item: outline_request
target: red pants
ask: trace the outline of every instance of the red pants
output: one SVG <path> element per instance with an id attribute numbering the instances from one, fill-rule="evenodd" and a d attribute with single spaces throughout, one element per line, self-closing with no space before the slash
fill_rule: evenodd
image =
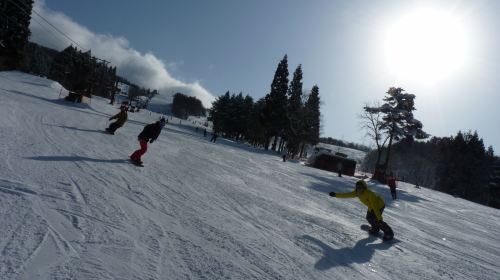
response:
<path id="1" fill-rule="evenodd" d="M 132 157 L 130 158 L 137 161 L 141 161 L 141 157 L 146 153 L 147 149 L 147 145 L 148 141 L 147 140 L 139 139 L 141 149 L 135 151 L 130 157 Z"/>

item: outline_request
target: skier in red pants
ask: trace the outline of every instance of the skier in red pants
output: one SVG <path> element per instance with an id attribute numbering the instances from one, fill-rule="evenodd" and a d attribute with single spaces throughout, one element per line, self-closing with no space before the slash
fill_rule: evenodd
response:
<path id="1" fill-rule="evenodd" d="M 158 121 L 148 125 L 144 127 L 143 131 L 138 135 L 138 139 L 140 144 L 140 149 L 135 151 L 130 157 L 131 161 L 135 164 L 142 165 L 141 157 L 146 153 L 147 149 L 147 143 L 153 143 L 157 138 L 161 132 L 162 128 L 164 127 L 166 122 L 163 117 Z"/>

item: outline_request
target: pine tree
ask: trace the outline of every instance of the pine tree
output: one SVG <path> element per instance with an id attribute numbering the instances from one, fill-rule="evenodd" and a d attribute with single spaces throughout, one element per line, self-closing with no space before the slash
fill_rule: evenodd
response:
<path id="1" fill-rule="evenodd" d="M 315 145 L 319 142 L 320 130 L 320 104 L 319 89 L 317 85 L 314 85 L 308 98 L 304 106 L 304 121 L 303 136 L 304 142 L 311 145 Z M 302 156 L 304 146 L 302 146 L 300 153 Z"/>
<path id="2" fill-rule="evenodd" d="M 212 108 L 209 111 L 209 116 L 208 120 L 212 121 L 213 127 L 214 132 L 219 133 L 226 130 L 227 124 L 227 114 L 228 108 L 230 101 L 230 94 L 228 90 L 223 96 L 219 96 L 212 104 Z"/>
<path id="3" fill-rule="evenodd" d="M 375 178 L 383 180 L 390 160 L 391 149 L 393 142 L 398 141 L 404 138 L 409 140 L 418 139 L 426 139 L 429 135 L 422 130 L 423 124 L 413 117 L 415 95 L 406 93 L 400 88 L 391 87 L 386 93 L 386 95 L 382 101 L 386 102 L 379 107 L 364 107 L 364 110 L 370 113 L 376 113 L 380 112 L 383 114 L 382 121 L 380 125 L 380 130 L 385 132 L 389 137 L 389 142 L 387 147 L 387 151 L 385 159 L 385 163 L 380 166 L 376 166 Z M 379 174 L 384 177 L 378 178 Z"/>
<path id="4" fill-rule="evenodd" d="M 474 201 L 486 203 L 487 202 L 489 178 L 494 161 L 494 157 L 490 157 L 484 147 L 483 139 L 479 138 L 477 132 L 468 132 L 464 133 L 459 131 L 455 137 L 445 138 L 440 142 L 442 156 L 437 169 L 437 174 L 438 180 L 437 185 L 437 189 L 441 191 Z"/>
<path id="5" fill-rule="evenodd" d="M 263 120 L 264 118 L 265 98 L 262 98 L 255 102 L 250 113 L 248 129 L 248 139 L 253 146 L 258 147 L 267 147 L 266 144 L 268 144 L 266 136 L 266 131 Z"/>
<path id="6" fill-rule="evenodd" d="M 176 93 L 173 98 L 172 109 L 172 114 L 177 117 L 182 119 L 186 119 L 190 116 L 200 116 L 205 114 L 205 110 L 200 100 L 195 97 L 185 95 L 181 93 Z M 152 95 L 151 91 L 148 89 L 140 89 L 140 96 L 144 96 L 148 97 Z"/>
<path id="7" fill-rule="evenodd" d="M 300 64 L 296 69 L 293 76 L 288 92 L 287 120 L 288 120 L 286 131 L 287 146 L 289 151 L 295 156 L 298 152 L 299 146 L 302 140 L 300 137 L 301 129 L 304 125 L 303 124 L 303 110 L 304 112 L 302 101 L 302 78 L 303 74 Z"/>
<path id="8" fill-rule="evenodd" d="M 20 69 L 22 66 L 26 47 L 30 33 L 29 27 L 31 18 L 31 13 L 33 4 L 33 0 L 2 0 L 0 3 L 0 38 L 1 42 L 0 49 L 0 70 L 5 70 Z"/>
<path id="9" fill-rule="evenodd" d="M 271 87 L 270 93 L 265 96 L 265 105 L 263 113 L 264 115 L 264 122 L 266 130 L 266 134 L 267 142 L 266 149 L 268 149 L 268 145 L 271 138 L 274 137 L 274 142 L 272 148 L 275 151 L 278 137 L 283 135 L 287 122 L 286 112 L 287 110 L 287 101 L 288 79 L 289 74 L 288 69 L 287 55 L 285 55 L 278 65 L 274 77 Z"/>
<path id="10" fill-rule="evenodd" d="M 62 51 L 57 54 L 54 58 L 49 75 L 50 79 L 57 81 L 66 88 L 69 88 L 70 85 L 69 80 L 69 74 L 74 67 L 74 61 L 73 57 L 76 56 L 76 49 L 71 45 Z"/>
<path id="11" fill-rule="evenodd" d="M 252 111 L 254 106 L 254 102 L 252 97 L 248 95 L 244 98 L 242 106 L 240 110 L 240 114 L 242 115 L 242 121 L 240 124 L 242 136 L 243 134 L 246 140 L 250 139 L 249 134 L 250 134 L 250 130 L 252 119 Z"/>

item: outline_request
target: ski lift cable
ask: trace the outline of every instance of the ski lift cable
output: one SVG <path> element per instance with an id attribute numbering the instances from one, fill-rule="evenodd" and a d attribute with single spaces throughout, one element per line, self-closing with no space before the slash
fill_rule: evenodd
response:
<path id="1" fill-rule="evenodd" d="M 67 35 L 56 27 L 46 19 L 33 9 L 31 9 L 31 12 L 38 16 L 50 26 L 65 37 L 83 50 L 85 50 L 85 48 L 84 48 L 74 40 Z M 22 7 L 17 3 L 13 0 L 7 0 L 16 6 L 20 9 L 25 13 L 31 15 L 27 10 L 28 6 L 27 8 L 26 4 L 22 3 L 24 6 L 24 8 Z"/>
<path id="2" fill-rule="evenodd" d="M 39 17 L 44 21 L 51 27 L 55 29 L 56 31 L 79 47 L 83 52 L 87 52 L 91 49 L 85 49 L 68 35 L 63 32 L 56 27 L 45 18 L 33 9 L 31 9 L 32 12 Z M 29 14 L 27 10 L 26 9 L 26 4 L 24 4 L 25 8 L 22 7 L 18 5 L 19 4 L 13 1 L 15 0 L 6 0 L 12 3 L 22 10 L 24 13 Z M 110 62 L 96 57 L 96 59 L 102 61 L 106 63 Z M 32 19 L 34 19 L 36 22 L 35 18 Z M 41 25 L 38 21 L 37 22 Z"/>
<path id="3" fill-rule="evenodd" d="M 31 19 L 35 22 L 42 28 L 43 28 L 46 33 L 50 34 L 51 38 L 61 42 L 66 43 L 66 40 L 61 38 L 61 37 L 56 36 L 51 30 L 49 30 L 47 26 L 38 20 L 34 17 L 31 17 Z M 26 9 L 25 11 L 22 7 L 16 6 L 19 8 L 26 14 L 27 14 Z M 3 45 L 3 40 L 0 40 L 0 46 L 5 47 L 4 43 Z M 8 18 L 12 18 L 12 17 L 4 13 L 0 13 L 1 14 L 5 15 Z M 52 41 L 54 41 L 53 39 Z"/>
<path id="4" fill-rule="evenodd" d="M 46 31 L 46 33 L 50 34 L 51 36 L 51 38 L 56 39 L 54 40 L 62 42 L 66 43 L 66 40 L 62 39 L 62 38 L 57 36 L 43 24 L 35 18 L 33 17 L 32 19 L 40 26 Z"/>
<path id="5" fill-rule="evenodd" d="M 32 10 L 33 13 L 37 15 L 43 20 L 50 26 L 52 27 L 61 34 L 65 37 L 83 50 L 85 51 L 85 48 L 84 48 L 74 40 L 67 35 L 52 24 L 46 19 L 34 10 Z M 86 51 L 88 51 L 87 49 Z"/>

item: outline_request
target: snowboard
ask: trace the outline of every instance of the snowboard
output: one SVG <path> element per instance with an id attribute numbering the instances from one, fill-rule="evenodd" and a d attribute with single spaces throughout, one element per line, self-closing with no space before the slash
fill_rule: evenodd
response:
<path id="1" fill-rule="evenodd" d="M 375 234 L 370 233 L 371 226 L 366 224 L 364 224 L 360 226 L 360 229 L 367 232 L 368 233 L 373 236 L 379 237 L 383 239 L 384 234 L 383 236 L 382 230 L 381 232 L 380 230 L 379 233 Z M 384 239 L 385 242 L 392 240 L 392 238 L 387 240 Z"/>
<path id="2" fill-rule="evenodd" d="M 140 163 L 131 159 L 128 160 L 134 165 L 140 167 L 144 167 L 143 163 Z"/>
<path id="3" fill-rule="evenodd" d="M 371 226 L 366 224 L 362 224 L 360 227 L 360 229 L 367 232 L 368 233 L 370 233 Z M 380 232 L 376 234 L 377 236 L 380 235 Z"/>

